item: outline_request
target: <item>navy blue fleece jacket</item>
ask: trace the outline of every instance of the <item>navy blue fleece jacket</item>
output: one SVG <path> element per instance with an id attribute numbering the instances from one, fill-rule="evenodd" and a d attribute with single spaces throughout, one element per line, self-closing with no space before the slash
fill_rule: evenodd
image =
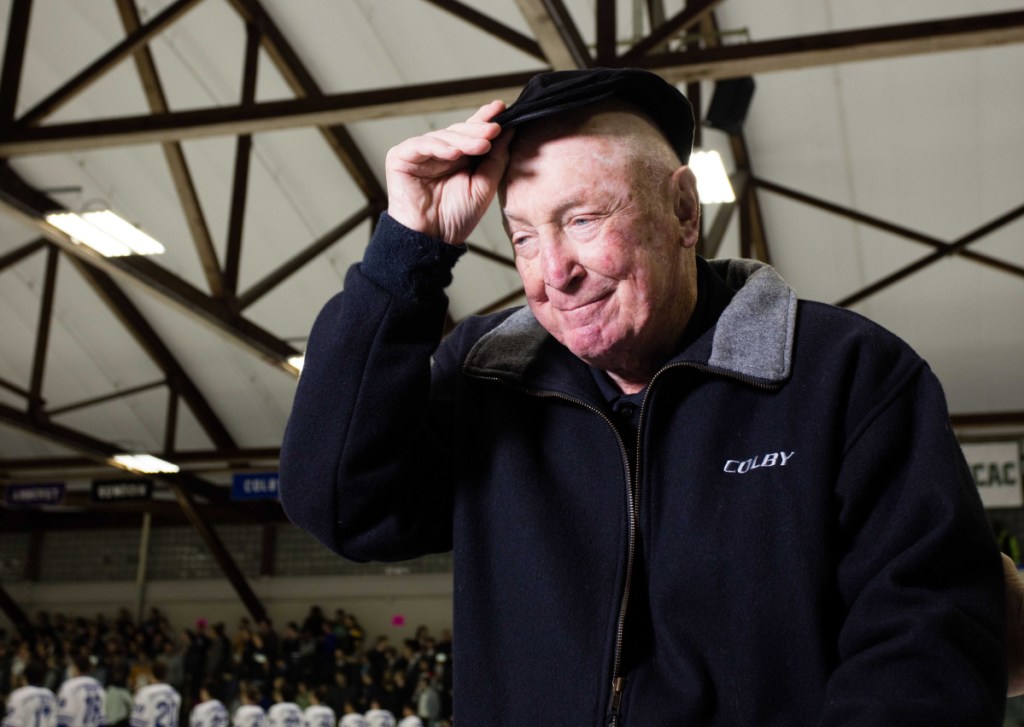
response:
<path id="1" fill-rule="evenodd" d="M 290 518 L 340 554 L 355 560 L 393 560 L 454 549 L 455 718 L 462 727 L 539 724 L 672 726 L 685 725 L 999 725 L 1005 692 L 1004 603 L 999 557 L 973 482 L 949 426 L 942 390 L 926 364 L 899 339 L 860 316 L 822 304 L 800 301 L 771 268 L 748 261 L 706 262 L 703 296 L 722 302 L 714 323 L 657 373 L 643 398 L 635 465 L 588 368 L 548 335 L 525 308 L 466 321 L 440 343 L 450 271 L 460 250 L 411 232 L 384 216 L 363 262 L 349 270 L 343 292 L 327 303 L 314 326 L 282 452 L 280 497 Z"/>

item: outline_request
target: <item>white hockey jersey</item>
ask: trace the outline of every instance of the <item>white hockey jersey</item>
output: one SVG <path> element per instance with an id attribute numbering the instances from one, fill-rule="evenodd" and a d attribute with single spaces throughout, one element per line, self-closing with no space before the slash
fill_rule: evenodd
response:
<path id="1" fill-rule="evenodd" d="M 230 720 L 228 712 L 223 703 L 215 699 L 211 699 L 195 705 L 191 710 L 189 722 L 189 727 L 230 727 Z"/>
<path id="2" fill-rule="evenodd" d="M 132 715 L 130 721 L 131 727 L 178 727 L 178 718 L 181 702 L 181 697 L 173 687 L 164 683 L 155 683 L 141 688 L 135 693 Z"/>
<path id="3" fill-rule="evenodd" d="M 371 709 L 366 712 L 365 716 L 369 727 L 396 727 L 396 720 L 394 716 L 390 711 L 382 709 Z"/>
<path id="4" fill-rule="evenodd" d="M 104 710 L 105 692 L 101 684 L 92 676 L 82 675 L 65 681 L 60 687 L 57 694 L 59 708 L 58 717 L 58 727 L 102 727 L 106 723 Z"/>
<path id="5" fill-rule="evenodd" d="M 266 727 L 267 723 L 267 719 L 266 712 L 258 705 L 241 705 L 235 711 L 232 721 L 232 727 Z"/>
<path id="6" fill-rule="evenodd" d="M 409 716 L 404 718 L 399 722 L 398 727 L 424 727 L 422 720 L 417 716 Z"/>
<path id="7" fill-rule="evenodd" d="M 297 704 L 290 702 L 283 702 L 272 705 L 267 712 L 267 727 L 303 727 L 303 714 L 301 709 Z"/>
<path id="8" fill-rule="evenodd" d="M 13 691 L 8 697 L 2 727 L 57 727 L 58 711 L 58 704 L 55 695 L 49 690 L 42 687 L 30 686 L 24 686 Z"/>
<path id="9" fill-rule="evenodd" d="M 351 713 L 343 716 L 339 722 L 338 727 L 369 727 L 368 723 L 363 715 L 356 713 Z"/>
<path id="10" fill-rule="evenodd" d="M 336 727 L 337 718 L 333 709 L 325 705 L 311 705 L 304 710 L 303 717 L 303 721 L 304 727 Z"/>

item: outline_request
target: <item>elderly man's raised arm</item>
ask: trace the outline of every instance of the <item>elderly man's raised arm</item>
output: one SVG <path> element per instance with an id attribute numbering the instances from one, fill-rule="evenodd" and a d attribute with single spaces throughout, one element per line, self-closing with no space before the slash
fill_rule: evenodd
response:
<path id="1" fill-rule="evenodd" d="M 354 560 L 396 560 L 451 548 L 451 486 L 446 397 L 453 371 L 430 364 L 440 338 L 448 302 L 443 289 L 450 283 L 454 264 L 465 248 L 463 244 L 491 202 L 507 160 L 508 136 L 487 120 L 505 106 L 499 101 L 483 107 L 465 122 L 403 142 L 390 150 L 386 164 L 390 211 L 382 217 L 362 263 L 348 271 L 343 291 L 326 304 L 313 327 L 281 453 L 281 500 L 288 517 L 336 551 Z"/>

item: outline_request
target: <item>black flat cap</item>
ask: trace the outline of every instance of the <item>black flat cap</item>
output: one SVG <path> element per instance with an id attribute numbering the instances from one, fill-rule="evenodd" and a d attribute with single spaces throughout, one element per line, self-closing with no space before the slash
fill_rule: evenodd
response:
<path id="1" fill-rule="evenodd" d="M 606 99 L 619 99 L 635 106 L 649 116 L 664 134 L 683 163 L 687 163 L 692 149 L 694 130 L 694 116 L 690 102 L 676 87 L 650 71 L 634 68 L 595 68 L 580 70 L 556 71 L 539 74 L 530 79 L 514 103 L 492 120 L 503 127 L 512 127 L 588 106 Z"/>

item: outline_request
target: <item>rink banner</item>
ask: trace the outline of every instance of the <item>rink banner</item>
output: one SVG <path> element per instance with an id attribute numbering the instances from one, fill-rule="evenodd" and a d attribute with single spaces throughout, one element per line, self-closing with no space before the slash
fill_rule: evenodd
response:
<path id="1" fill-rule="evenodd" d="M 153 492 L 153 480 L 136 480 L 114 479 L 112 480 L 96 480 L 91 483 L 90 501 L 103 503 L 120 502 L 143 501 L 151 500 Z"/>
<path id="2" fill-rule="evenodd" d="M 1022 447 L 1020 440 L 963 444 L 962 449 L 982 498 L 985 508 L 1011 508 L 1024 506 L 1024 491 L 1022 491 L 1021 472 Z"/>
<path id="3" fill-rule="evenodd" d="M 63 482 L 48 482 L 46 483 L 18 484 L 7 484 L 4 489 L 4 500 L 6 505 L 15 507 L 22 506 L 59 505 L 64 499 L 67 485 Z"/>
<path id="4" fill-rule="evenodd" d="M 231 496 L 232 500 L 245 500 L 276 499 L 278 495 L 278 473 L 242 473 L 233 475 Z"/>

